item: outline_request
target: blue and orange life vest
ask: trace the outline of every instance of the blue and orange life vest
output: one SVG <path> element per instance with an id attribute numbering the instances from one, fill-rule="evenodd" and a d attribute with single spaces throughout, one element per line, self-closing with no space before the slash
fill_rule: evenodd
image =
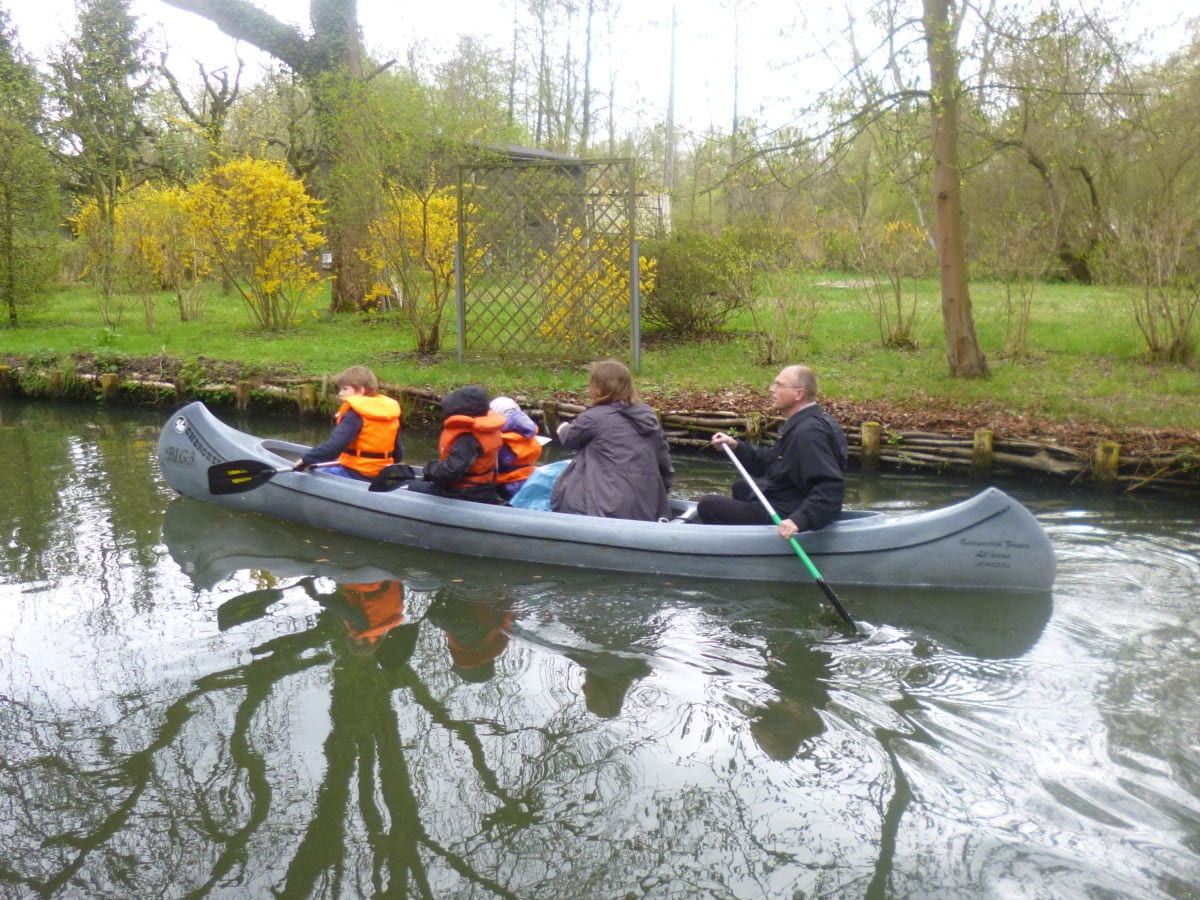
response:
<path id="1" fill-rule="evenodd" d="M 352 395 L 344 400 L 335 417 L 335 422 L 339 422 L 346 412 L 352 408 L 363 420 L 362 428 L 356 438 L 338 458 L 339 464 L 368 478 L 373 478 L 386 466 L 396 462 L 394 458 L 396 438 L 401 425 L 401 406 L 394 398 L 381 394 L 377 395 Z"/>
<path id="2" fill-rule="evenodd" d="M 463 414 L 449 416 L 445 419 L 439 441 L 439 458 L 443 461 L 447 459 L 454 441 L 463 434 L 473 434 L 483 449 L 462 480 L 448 486 L 457 489 L 464 489 L 480 485 L 495 483 L 497 475 L 498 452 L 503 443 L 501 431 L 507 419 L 502 415 L 490 412 L 485 415 L 474 417 Z"/>
<path id="3" fill-rule="evenodd" d="M 514 431 L 505 431 L 500 434 L 504 444 L 512 453 L 514 458 L 510 461 L 498 463 L 497 481 L 504 484 L 526 480 L 532 474 L 535 464 L 542 454 L 542 443 L 537 440 L 536 435 L 526 436 Z"/>

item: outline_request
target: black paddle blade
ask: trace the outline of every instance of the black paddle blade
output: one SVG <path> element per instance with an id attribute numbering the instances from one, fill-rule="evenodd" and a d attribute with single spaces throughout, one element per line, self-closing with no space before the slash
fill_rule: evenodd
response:
<path id="1" fill-rule="evenodd" d="M 207 471 L 209 493 L 215 495 L 235 494 L 252 490 L 264 484 L 281 471 L 258 461 L 249 459 L 231 461 L 211 466 Z"/>
<path id="2" fill-rule="evenodd" d="M 222 603 L 217 609 L 218 629 L 223 632 L 234 626 L 262 617 L 269 606 L 284 596 L 283 590 L 276 588 L 269 588 L 250 592 L 230 599 Z"/>
<path id="3" fill-rule="evenodd" d="M 394 672 L 408 664 L 415 650 L 419 633 L 419 621 L 399 625 L 387 633 L 380 642 L 374 654 L 375 659 L 382 668 Z"/>
<path id="4" fill-rule="evenodd" d="M 405 463 L 394 463 L 383 468 L 378 475 L 373 478 L 368 489 L 371 492 L 386 492 L 394 490 L 411 480 L 417 478 L 416 470 L 410 465 Z"/>
<path id="5" fill-rule="evenodd" d="M 849 626 L 852 631 L 858 634 L 858 628 L 855 622 L 831 587 L 827 584 L 823 578 L 817 578 L 816 582 L 842 620 Z"/>

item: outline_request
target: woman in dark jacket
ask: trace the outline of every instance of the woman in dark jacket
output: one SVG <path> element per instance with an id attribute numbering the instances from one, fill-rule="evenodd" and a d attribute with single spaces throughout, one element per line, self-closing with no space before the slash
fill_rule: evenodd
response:
<path id="1" fill-rule="evenodd" d="M 669 516 L 668 492 L 672 484 L 674 473 L 665 436 L 655 413 L 645 404 L 636 401 L 630 372 L 624 364 L 615 359 L 592 363 L 588 391 L 592 405 L 574 420 L 559 427 L 557 436 L 566 449 L 577 451 L 577 455 L 555 483 L 551 497 L 551 508 L 558 512 L 652 521 Z"/>

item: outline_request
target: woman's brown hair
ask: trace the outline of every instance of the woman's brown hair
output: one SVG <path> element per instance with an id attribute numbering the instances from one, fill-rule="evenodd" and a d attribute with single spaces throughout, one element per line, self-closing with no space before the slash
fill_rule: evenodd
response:
<path id="1" fill-rule="evenodd" d="M 608 359 L 592 363 L 590 367 L 590 386 L 593 402 L 597 405 L 620 403 L 632 403 L 636 400 L 631 374 L 627 366 L 618 360 Z"/>

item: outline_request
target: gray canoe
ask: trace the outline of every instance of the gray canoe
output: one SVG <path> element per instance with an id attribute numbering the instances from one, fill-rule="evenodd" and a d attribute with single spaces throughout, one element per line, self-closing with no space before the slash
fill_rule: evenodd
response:
<path id="1" fill-rule="evenodd" d="M 481 557 L 645 574 L 752 581 L 791 582 L 808 579 L 808 573 L 789 545 L 776 535 L 774 526 L 710 526 L 686 520 L 695 512 L 692 501 L 672 500 L 677 519 L 667 523 L 606 519 L 451 500 L 404 490 L 372 493 L 364 482 L 319 473 L 282 471 L 252 490 L 238 493 L 211 493 L 208 469 L 236 460 L 253 460 L 273 468 L 289 468 L 307 446 L 256 437 L 226 426 L 199 402 L 186 405 L 168 417 L 158 443 L 158 460 L 164 478 L 173 489 L 186 496 L 364 538 Z M 1039 522 L 1019 502 L 993 487 L 965 501 L 936 510 L 904 515 L 850 510 L 828 528 L 798 535 L 803 547 L 829 584 L 1033 591 L 1049 591 L 1056 571 L 1052 548 Z"/>

